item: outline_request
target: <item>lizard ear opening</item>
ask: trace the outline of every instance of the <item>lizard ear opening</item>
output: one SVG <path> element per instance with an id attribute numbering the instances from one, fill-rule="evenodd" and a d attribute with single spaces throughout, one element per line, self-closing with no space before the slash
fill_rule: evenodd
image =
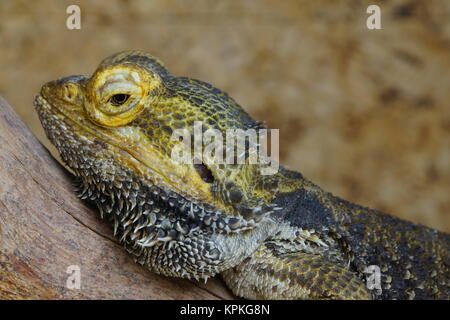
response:
<path id="1" fill-rule="evenodd" d="M 194 167 L 202 179 L 204 181 L 208 183 L 213 183 L 214 181 L 214 177 L 211 171 L 205 164 L 201 163 L 199 164 L 194 164 Z"/>

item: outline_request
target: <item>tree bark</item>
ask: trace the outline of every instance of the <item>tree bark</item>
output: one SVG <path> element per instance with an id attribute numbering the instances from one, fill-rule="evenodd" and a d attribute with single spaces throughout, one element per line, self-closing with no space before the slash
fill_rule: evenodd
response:
<path id="1" fill-rule="evenodd" d="M 136 264 L 113 236 L 111 227 L 104 221 L 100 219 L 98 214 L 75 196 L 73 190 L 71 173 L 56 161 L 49 152 L 34 136 L 6 101 L 0 97 L 0 290 L 0 299 L 219 299 L 232 298 L 231 294 L 219 279 L 211 279 L 205 284 L 179 279 L 172 279 L 157 275 Z M 76 288 L 77 271 L 79 267 L 80 288 Z"/>

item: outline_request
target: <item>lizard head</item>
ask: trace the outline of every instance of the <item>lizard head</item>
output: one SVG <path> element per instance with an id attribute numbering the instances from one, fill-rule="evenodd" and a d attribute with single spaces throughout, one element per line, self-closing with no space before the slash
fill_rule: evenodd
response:
<path id="1" fill-rule="evenodd" d="M 124 238 L 131 235 L 139 240 L 140 244 L 150 246 L 157 242 L 179 237 L 195 230 L 216 233 L 237 233 L 254 228 L 262 219 L 274 211 L 269 201 L 282 182 L 284 186 L 289 184 L 288 178 L 279 173 L 266 177 L 259 173 L 259 165 L 246 162 L 240 164 L 198 160 L 183 162 L 173 156 L 174 148 L 180 144 L 180 136 L 174 140 L 174 132 L 188 133 L 190 137 L 195 136 L 196 124 L 201 123 L 200 135 L 209 129 L 213 129 L 224 137 L 229 129 L 254 130 L 262 128 L 259 122 L 255 121 L 228 95 L 206 83 L 196 80 L 171 75 L 160 61 L 154 57 L 140 51 L 128 51 L 113 55 L 102 62 L 92 76 L 70 76 L 46 83 L 35 100 L 35 106 L 48 137 L 58 150 L 63 160 L 78 178 L 82 197 L 95 201 L 102 212 L 114 216 L 115 226 Z M 191 150 L 195 137 L 187 144 Z"/>

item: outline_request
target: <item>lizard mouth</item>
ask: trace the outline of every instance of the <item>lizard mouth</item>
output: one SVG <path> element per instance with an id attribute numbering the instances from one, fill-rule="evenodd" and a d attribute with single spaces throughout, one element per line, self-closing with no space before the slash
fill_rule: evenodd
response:
<path id="1" fill-rule="evenodd" d="M 228 233 L 238 233 L 254 228 L 258 223 L 254 220 L 228 214 L 213 205 L 190 198 L 159 180 L 155 172 L 149 173 L 147 165 L 112 140 L 108 139 L 89 129 L 89 125 L 73 118 L 67 111 L 54 106 L 41 92 L 34 100 L 34 105 L 48 137 L 58 150 L 63 160 L 73 171 L 77 177 L 78 191 L 79 197 L 95 202 L 102 216 L 106 216 L 114 225 L 114 233 L 119 236 L 121 241 L 133 241 L 144 247 L 150 247 L 162 242 L 181 241 L 193 233 L 199 232 L 209 234 Z"/>

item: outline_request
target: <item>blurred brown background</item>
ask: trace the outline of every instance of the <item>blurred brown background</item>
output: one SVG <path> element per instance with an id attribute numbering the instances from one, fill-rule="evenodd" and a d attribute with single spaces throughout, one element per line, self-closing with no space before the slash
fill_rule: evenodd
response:
<path id="1" fill-rule="evenodd" d="M 257 120 L 266 120 L 270 127 L 280 129 L 280 146 L 282 163 L 301 172 L 324 188 L 347 199 L 443 230 L 450 231 L 450 1 L 398 0 L 346 1 L 288 0 L 218 1 L 199 0 L 191 1 L 158 0 L 102 1 L 64 1 L 60 0 L 22 1 L 1 0 L 0 5 L 0 92 L 13 106 L 41 141 L 49 146 L 32 106 L 33 97 L 43 83 L 58 77 L 74 74 L 90 74 L 104 57 L 121 50 L 140 49 L 158 56 L 173 73 L 205 80 L 227 91 Z M 66 9 L 71 3 L 81 6 L 82 30 L 66 30 Z M 368 4 L 378 4 L 382 11 L 382 30 L 367 30 L 366 25 Z"/>

